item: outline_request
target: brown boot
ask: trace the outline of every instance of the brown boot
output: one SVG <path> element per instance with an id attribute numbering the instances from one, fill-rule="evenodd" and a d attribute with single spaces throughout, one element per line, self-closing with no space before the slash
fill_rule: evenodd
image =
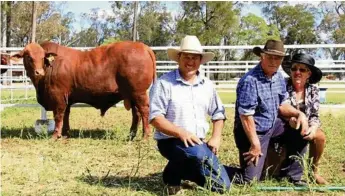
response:
<path id="1" fill-rule="evenodd" d="M 180 186 L 167 186 L 165 192 L 167 195 L 177 195 L 182 194 L 182 187 Z"/>
<path id="2" fill-rule="evenodd" d="M 310 150 L 309 154 L 309 158 L 312 159 L 312 167 L 313 173 L 312 178 L 313 176 L 316 182 L 316 183 L 322 185 L 327 184 L 327 181 L 322 177 L 318 174 L 318 169 L 319 161 L 322 155 L 324 150 L 325 144 L 326 138 L 325 140 L 325 135 L 321 129 L 318 129 L 316 133 L 315 137 L 311 142 L 310 140 L 310 145 L 309 150 Z"/>

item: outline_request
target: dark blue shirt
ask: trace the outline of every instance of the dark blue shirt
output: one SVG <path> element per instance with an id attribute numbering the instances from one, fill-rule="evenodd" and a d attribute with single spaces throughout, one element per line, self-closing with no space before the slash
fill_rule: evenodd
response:
<path id="1" fill-rule="evenodd" d="M 241 78 L 237 86 L 236 93 L 237 97 L 235 111 L 235 123 L 241 123 L 240 119 L 240 115 L 253 115 L 255 123 L 257 132 L 264 132 L 270 129 L 273 125 L 276 118 L 277 118 L 279 105 L 288 98 L 288 94 L 286 90 L 286 85 L 285 80 L 281 72 L 277 72 L 270 78 L 266 77 L 260 64 L 258 64 Z"/>

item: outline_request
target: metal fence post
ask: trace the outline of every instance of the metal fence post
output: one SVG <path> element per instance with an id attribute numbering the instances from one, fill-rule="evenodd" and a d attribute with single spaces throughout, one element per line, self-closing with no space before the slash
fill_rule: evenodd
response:
<path id="1" fill-rule="evenodd" d="M 47 120 L 47 113 L 45 109 L 41 106 L 41 120 Z"/>
<path id="2" fill-rule="evenodd" d="M 207 62 L 207 70 L 206 68 L 207 72 L 206 74 L 208 79 L 210 79 L 210 73 L 209 62 Z"/>

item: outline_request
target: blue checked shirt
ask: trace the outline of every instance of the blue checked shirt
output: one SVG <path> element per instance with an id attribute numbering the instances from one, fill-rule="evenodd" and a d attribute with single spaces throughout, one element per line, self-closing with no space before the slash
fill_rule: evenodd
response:
<path id="1" fill-rule="evenodd" d="M 178 70 L 174 70 L 160 77 L 153 85 L 150 91 L 150 110 L 149 121 L 160 115 L 164 116 L 164 117 L 175 125 L 183 128 L 201 138 L 205 138 L 206 135 L 209 129 L 209 124 L 207 121 L 207 115 L 211 116 L 212 120 L 226 119 L 224 107 L 212 83 L 209 79 L 203 77 L 199 74 L 194 84 L 187 83 L 180 75 Z M 155 130 L 154 138 L 158 140 L 173 137 L 164 134 L 158 130 Z"/>
<path id="2" fill-rule="evenodd" d="M 237 97 L 235 111 L 235 123 L 241 123 L 240 119 L 240 115 L 253 115 L 255 123 L 257 132 L 264 132 L 269 130 L 273 125 L 276 118 L 277 118 L 279 105 L 283 102 L 288 98 L 288 94 L 286 90 L 286 85 L 285 80 L 281 72 L 278 72 L 273 75 L 271 79 L 267 78 L 264 73 L 262 69 L 260 64 L 258 64 L 240 79 L 236 91 Z"/>

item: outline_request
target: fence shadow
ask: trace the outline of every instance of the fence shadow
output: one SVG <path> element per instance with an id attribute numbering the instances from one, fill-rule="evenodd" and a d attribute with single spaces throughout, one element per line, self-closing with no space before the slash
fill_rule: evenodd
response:
<path id="1" fill-rule="evenodd" d="M 68 138 L 81 138 L 102 139 L 113 139 L 128 140 L 129 134 L 129 130 L 124 130 L 120 132 L 117 132 L 113 130 L 93 129 L 85 129 L 81 130 L 77 129 L 73 129 L 69 131 L 70 137 Z M 53 133 L 36 133 L 34 127 L 12 128 L 2 127 L 1 130 L 1 138 L 10 138 L 31 139 L 43 139 L 50 138 L 52 134 Z M 138 133 L 136 138 L 141 138 L 141 135 L 138 129 Z"/>
<path id="2" fill-rule="evenodd" d="M 83 176 L 77 177 L 77 179 L 90 185 L 94 185 L 103 186 L 109 188 L 124 188 L 129 189 L 133 191 L 146 191 L 152 194 L 157 195 L 167 195 L 163 193 L 164 185 L 162 181 L 162 173 L 154 173 L 149 175 L 140 177 L 140 176 L 133 177 L 125 176 L 117 176 L 113 175 L 105 176 L 96 176 L 89 174 L 84 174 L 82 175 Z"/>

